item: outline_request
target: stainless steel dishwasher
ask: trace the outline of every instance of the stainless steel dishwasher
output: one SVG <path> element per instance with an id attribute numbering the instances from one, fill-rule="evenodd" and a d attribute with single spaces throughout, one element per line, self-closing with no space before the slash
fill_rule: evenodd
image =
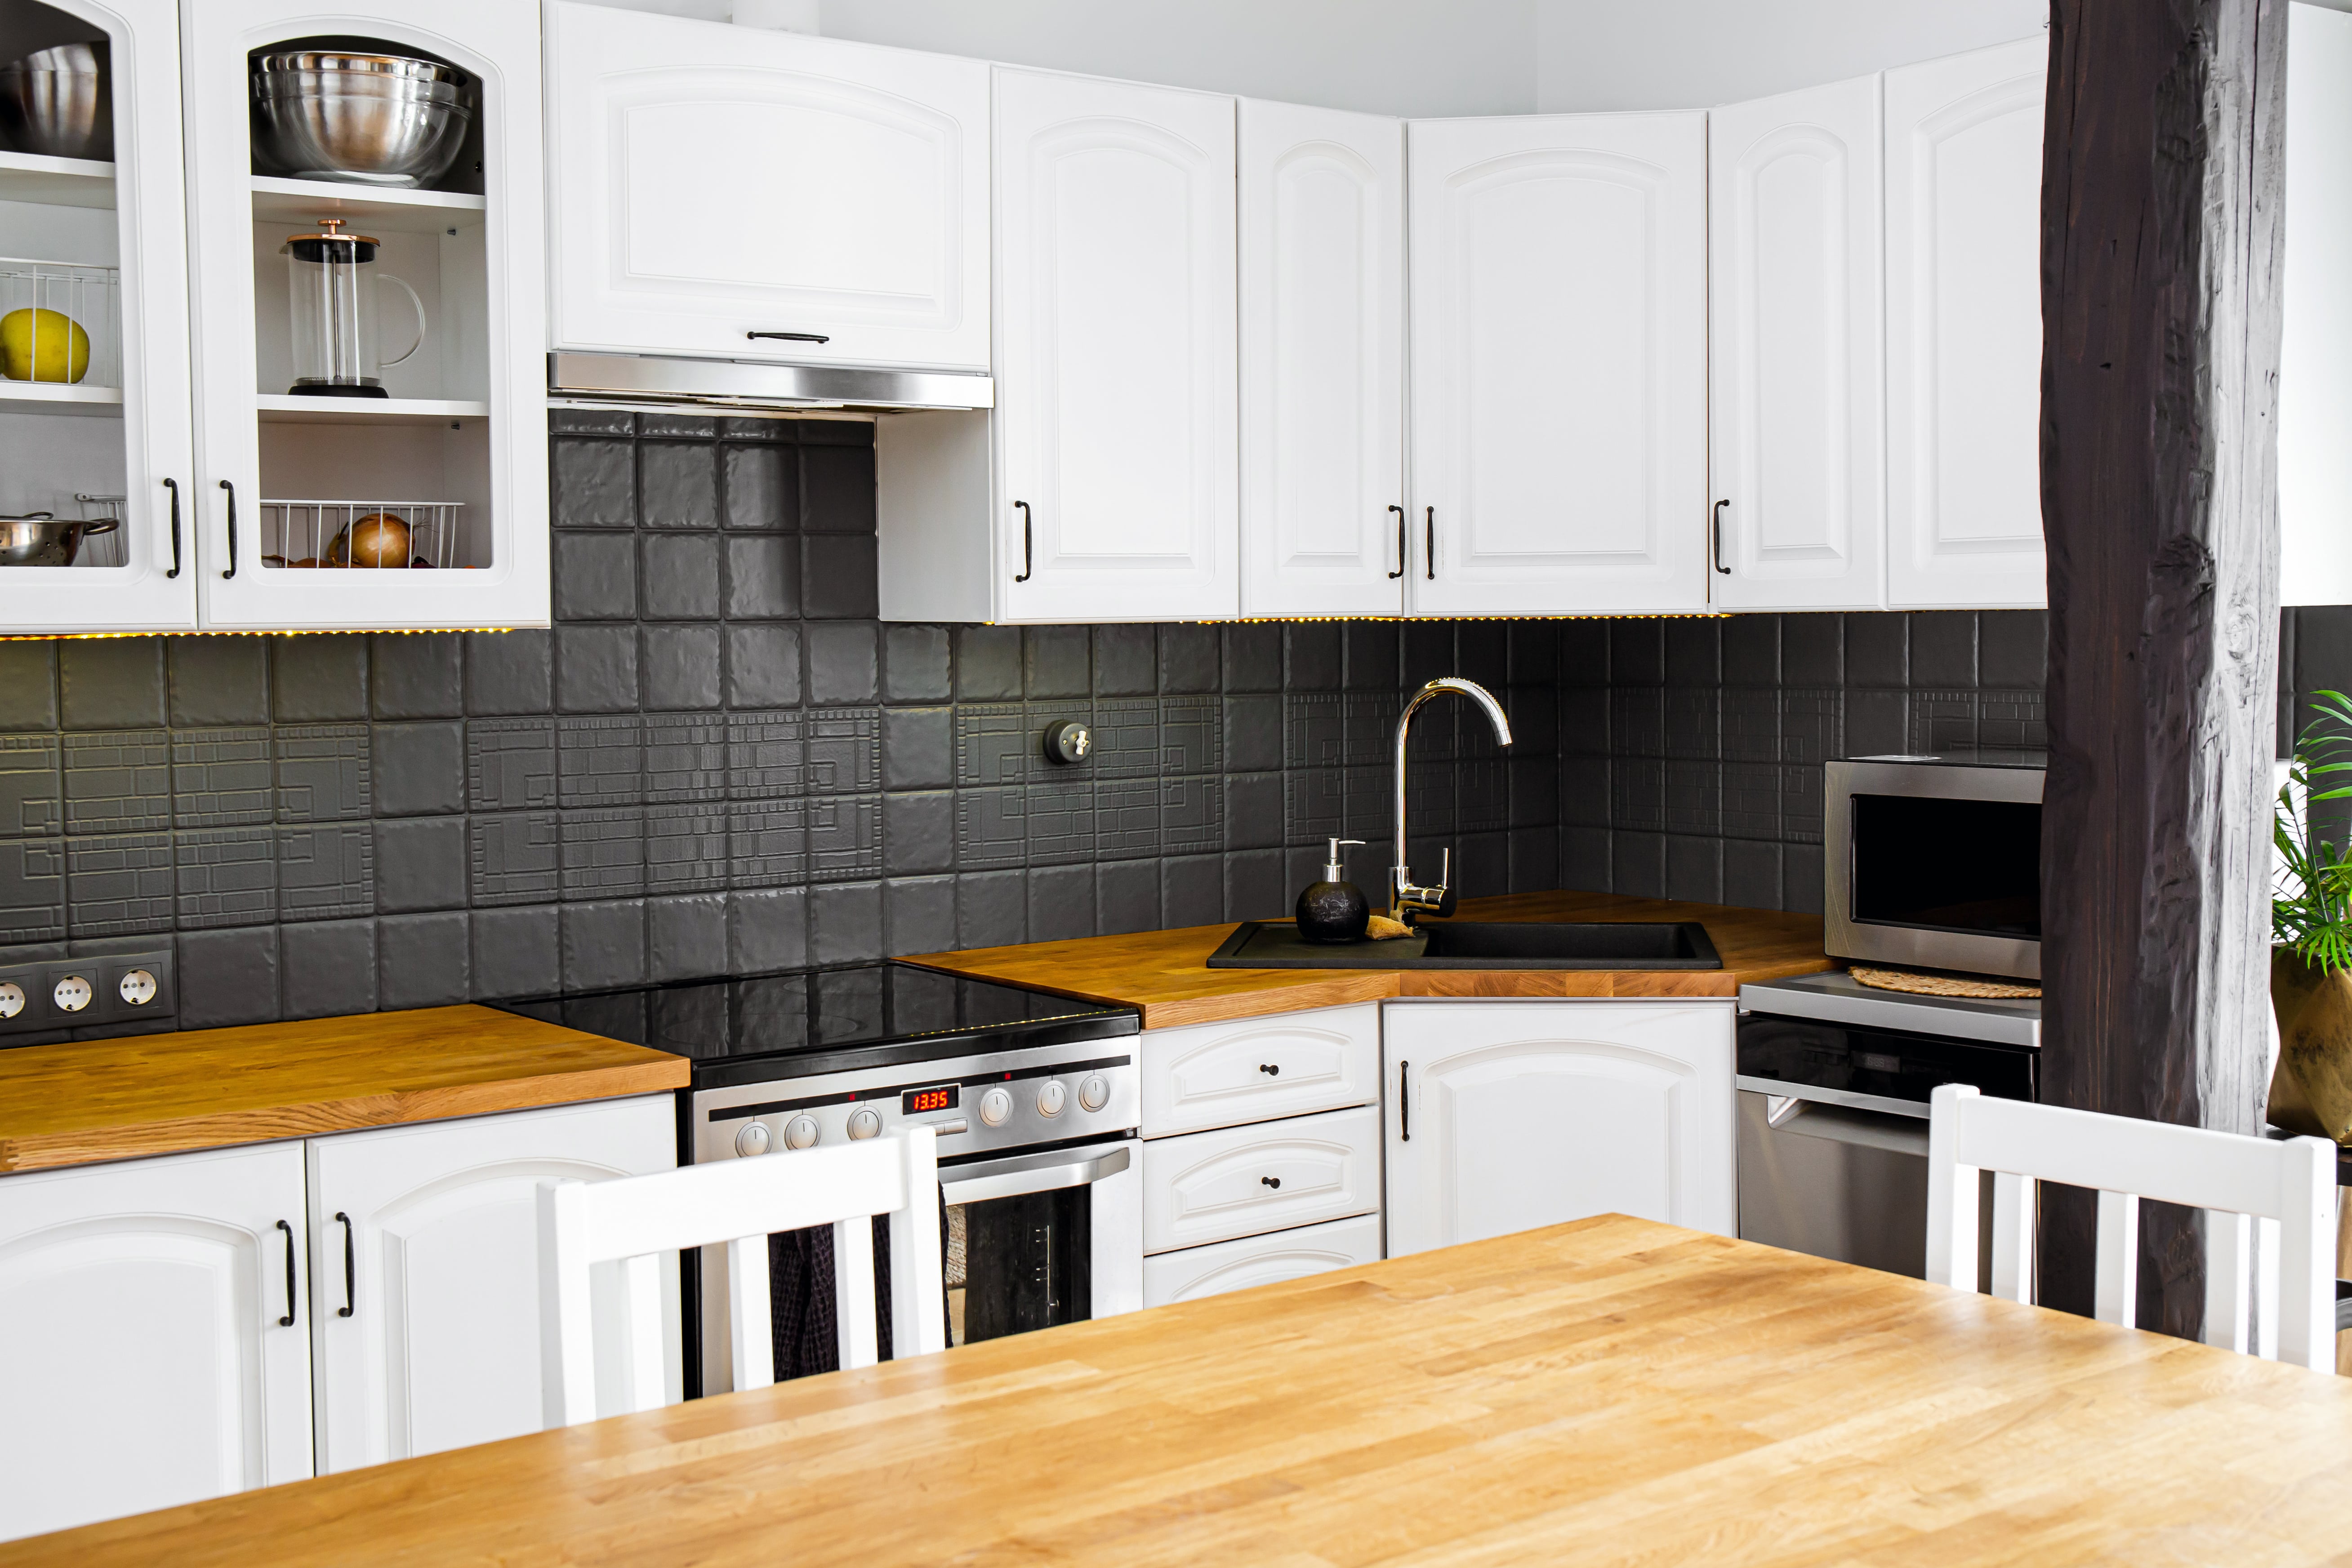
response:
<path id="1" fill-rule="evenodd" d="M 2039 1001 L 1985 1001 L 1911 995 L 1868 989 L 1836 972 L 1740 987 L 1737 1037 L 1738 1230 L 1742 1238 L 1917 1278 L 1924 1275 L 1928 1098 L 1939 1083 L 1969 1083 L 1990 1095 L 2031 1100 L 2038 1097 Z"/>

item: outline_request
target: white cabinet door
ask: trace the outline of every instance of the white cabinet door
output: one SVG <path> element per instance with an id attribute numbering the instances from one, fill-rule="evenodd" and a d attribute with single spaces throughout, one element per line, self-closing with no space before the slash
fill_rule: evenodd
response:
<path id="1" fill-rule="evenodd" d="M 304 1174 L 300 1144 L 286 1143 L 0 1178 L 0 1538 L 15 1538 L 311 1476 L 310 1394 L 304 1258 Z"/>
<path id="2" fill-rule="evenodd" d="M 176 6 L 168 0 L 50 0 L 48 23 L 30 22 L 48 45 L 77 32 L 109 47 L 113 161 L 0 153 L 0 312 L 36 307 L 63 315 L 82 335 L 78 371 L 62 326 L 35 345 L 58 344 L 53 363 L 9 369 L 33 378 L 0 380 L 0 513 L 49 512 L 61 519 L 120 517 L 117 530 L 81 540 L 73 565 L 12 567 L 0 603 L 0 634 L 193 629 L 195 615 L 189 333 Z"/>
<path id="3" fill-rule="evenodd" d="M 539 1431 L 541 1423 L 536 1205 L 537 1184 L 550 1178 L 603 1179 L 675 1168 L 676 1130 L 673 1097 L 657 1095 L 320 1138 L 309 1143 L 320 1468 L 331 1472 Z"/>
<path id="4" fill-rule="evenodd" d="M 1410 124 L 1412 542 L 1416 557 L 1406 581 L 1415 613 L 1454 616 L 1699 610 L 1706 604 L 1706 116 L 1700 112 L 1417 121 Z"/>
<path id="5" fill-rule="evenodd" d="M 185 510 L 203 625 L 220 629 L 330 629 L 528 626 L 550 624 L 545 265 L 539 5 L 530 0 L 383 0 L 323 15 L 299 0 L 209 0 L 184 7 L 185 136 L 195 355 L 197 476 Z M 478 108 L 465 153 L 436 189 L 383 189 L 260 171 L 253 140 L 249 54 L 323 31 L 395 51 L 420 51 L 446 60 L 476 80 Z M 295 395 L 311 366 L 297 363 L 287 240 L 329 217 L 377 242 L 376 268 L 415 294 L 382 283 L 373 300 L 385 355 L 407 354 L 371 368 L 383 396 Z M 423 561 L 435 570 L 291 569 L 352 558 L 335 541 L 353 533 L 387 543 L 383 565 Z"/>
<path id="6" fill-rule="evenodd" d="M 1239 107 L 1242 614 L 1248 616 L 1399 615 L 1406 551 L 1403 469 L 1405 273 L 1403 123 L 1388 118 L 1244 99 Z"/>
<path id="7" fill-rule="evenodd" d="M 1713 601 L 1722 606 L 1780 609 L 1874 609 L 1882 605 L 1885 528 L 1880 81 L 1875 75 L 1715 110 L 1709 115 L 1710 288 L 1712 292 Z"/>
<path id="8" fill-rule="evenodd" d="M 1375 1211 L 1380 1207 L 1380 1120 L 1377 1109 L 1369 1107 L 1147 1142 L 1143 1146 L 1143 1251 L 1147 1255 Z"/>
<path id="9" fill-rule="evenodd" d="M 1370 1215 L 1153 1256 L 1144 1260 L 1144 1306 L 1170 1304 L 1291 1279 L 1376 1260 L 1381 1257 L 1380 1217 Z"/>
<path id="10" fill-rule="evenodd" d="M 996 563 L 1005 619 L 1063 622 L 1231 617 L 1238 614 L 1234 100 L 1228 97 L 1003 68 L 996 69 L 997 440 L 999 445 Z"/>
<path id="11" fill-rule="evenodd" d="M 1366 1003 L 1238 1021 L 1145 1031 L 1139 1037 L 1142 1079 L 1141 1132 L 1149 1139 L 1370 1103 L 1378 1098 L 1380 1004 Z"/>
<path id="12" fill-rule="evenodd" d="M 2344 437 L 2352 426 L 2352 294 L 2344 285 L 2352 271 L 2352 16 L 2316 4 L 2289 5 L 2284 187 L 2285 223 L 2282 305 L 2284 325 L 2280 362 L 2278 458 L 2282 603 L 2291 605 L 2352 605 L 2352 442 Z"/>
<path id="13" fill-rule="evenodd" d="M 815 363 L 987 369 L 989 363 L 989 66 L 978 61 L 584 5 L 546 5 L 549 125 L 556 149 L 550 190 L 554 256 L 553 338 L 559 348 Z"/>
<path id="14" fill-rule="evenodd" d="M 1730 1235 L 1736 1231 L 1733 1006 L 1730 1003 L 1454 1003 L 1387 1004 L 1382 1025 L 1389 1082 L 1397 1090 L 1385 1108 L 1388 1248 L 1392 1257 L 1612 1212 Z"/>
<path id="15" fill-rule="evenodd" d="M 1889 556 L 1887 570 L 1889 607 L 2037 606 L 2046 603 L 2038 447 L 2041 373 L 2040 218 L 2046 38 L 2040 37 L 1891 70 L 1885 75 Z"/>

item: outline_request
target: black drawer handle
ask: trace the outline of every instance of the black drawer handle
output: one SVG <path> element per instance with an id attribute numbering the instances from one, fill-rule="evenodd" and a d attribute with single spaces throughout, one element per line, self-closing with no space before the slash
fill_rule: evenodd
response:
<path id="1" fill-rule="evenodd" d="M 747 340 L 775 340 L 809 342 L 821 344 L 830 342 L 827 335 L 803 332 L 769 331 L 749 331 L 746 334 Z"/>
<path id="2" fill-rule="evenodd" d="M 181 522 L 179 486 L 174 479 L 165 477 L 161 482 L 171 492 L 170 510 L 170 521 L 173 559 L 172 566 L 166 574 L 168 579 L 176 579 L 181 571 Z"/>
<path id="3" fill-rule="evenodd" d="M 1408 547 L 1407 539 L 1408 517 L 1405 508 L 1391 503 L 1386 510 L 1397 515 L 1398 567 L 1386 574 L 1391 581 L 1402 578 L 1406 574 Z"/>
<path id="4" fill-rule="evenodd" d="M 1271 1189 L 1279 1189 L 1281 1183 L 1279 1178 L 1271 1176 L 1262 1176 L 1261 1184 Z"/>
<path id="5" fill-rule="evenodd" d="M 1278 1077 L 1280 1070 L 1279 1066 L 1275 1064 L 1260 1064 L 1258 1071 L 1271 1077 Z"/>
<path id="6" fill-rule="evenodd" d="M 1024 571 L 1013 579 L 1016 584 L 1028 582 L 1033 574 L 1034 563 L 1033 516 L 1030 505 L 1026 501 L 1015 500 L 1012 504 L 1021 511 L 1023 518 Z"/>
<path id="7" fill-rule="evenodd" d="M 1410 1142 L 1410 1100 L 1407 1089 L 1409 1061 L 1400 1061 L 1399 1104 L 1401 1129 L 1401 1141 Z"/>
<path id="8" fill-rule="evenodd" d="M 352 1222 L 347 1213 L 339 1210 L 333 1217 L 343 1226 L 345 1247 L 344 1267 L 346 1289 L 346 1304 L 338 1310 L 337 1316 L 347 1320 L 355 1314 L 355 1251 Z"/>
<path id="9" fill-rule="evenodd" d="M 234 487 L 230 480 L 221 479 L 218 487 L 226 493 L 227 565 L 221 574 L 224 580 L 233 579 L 236 572 L 236 506 Z"/>
<path id="10" fill-rule="evenodd" d="M 281 1219 L 276 1222 L 276 1227 L 286 1233 L 287 1247 L 285 1267 L 286 1312 L 277 1321 L 279 1327 L 290 1327 L 295 1323 L 296 1282 L 295 1237 L 289 1223 Z"/>

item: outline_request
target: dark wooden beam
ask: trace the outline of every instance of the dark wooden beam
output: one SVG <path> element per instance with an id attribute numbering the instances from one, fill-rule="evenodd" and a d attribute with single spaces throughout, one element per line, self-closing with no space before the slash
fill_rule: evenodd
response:
<path id="1" fill-rule="evenodd" d="M 2259 1131 L 2266 1089 L 2268 830 L 2278 616 L 2275 441 L 2286 11 L 2285 0 L 2053 0 L 2043 191 L 2042 483 L 2049 563 L 2051 746 L 2043 847 L 2045 1096 L 2061 1104 L 2243 1132 Z M 2202 1321 L 2202 1255 L 2190 1215 L 2147 1207 L 2139 1322 L 2192 1335 Z M 2041 1289 L 2049 1304 L 2089 1310 L 2092 1211 L 2086 1194 L 2053 1193 L 2044 1203 Z"/>

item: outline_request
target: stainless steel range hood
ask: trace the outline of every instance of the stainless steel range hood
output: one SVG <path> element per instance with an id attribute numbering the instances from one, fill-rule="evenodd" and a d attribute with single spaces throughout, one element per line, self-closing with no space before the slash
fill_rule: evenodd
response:
<path id="1" fill-rule="evenodd" d="M 923 409 L 984 410 L 994 405 L 992 377 L 978 374 L 881 370 L 666 357 L 558 352 L 549 354 L 549 395 L 552 398 L 593 403 L 682 405 L 764 410 L 825 409 L 879 412 Z"/>

